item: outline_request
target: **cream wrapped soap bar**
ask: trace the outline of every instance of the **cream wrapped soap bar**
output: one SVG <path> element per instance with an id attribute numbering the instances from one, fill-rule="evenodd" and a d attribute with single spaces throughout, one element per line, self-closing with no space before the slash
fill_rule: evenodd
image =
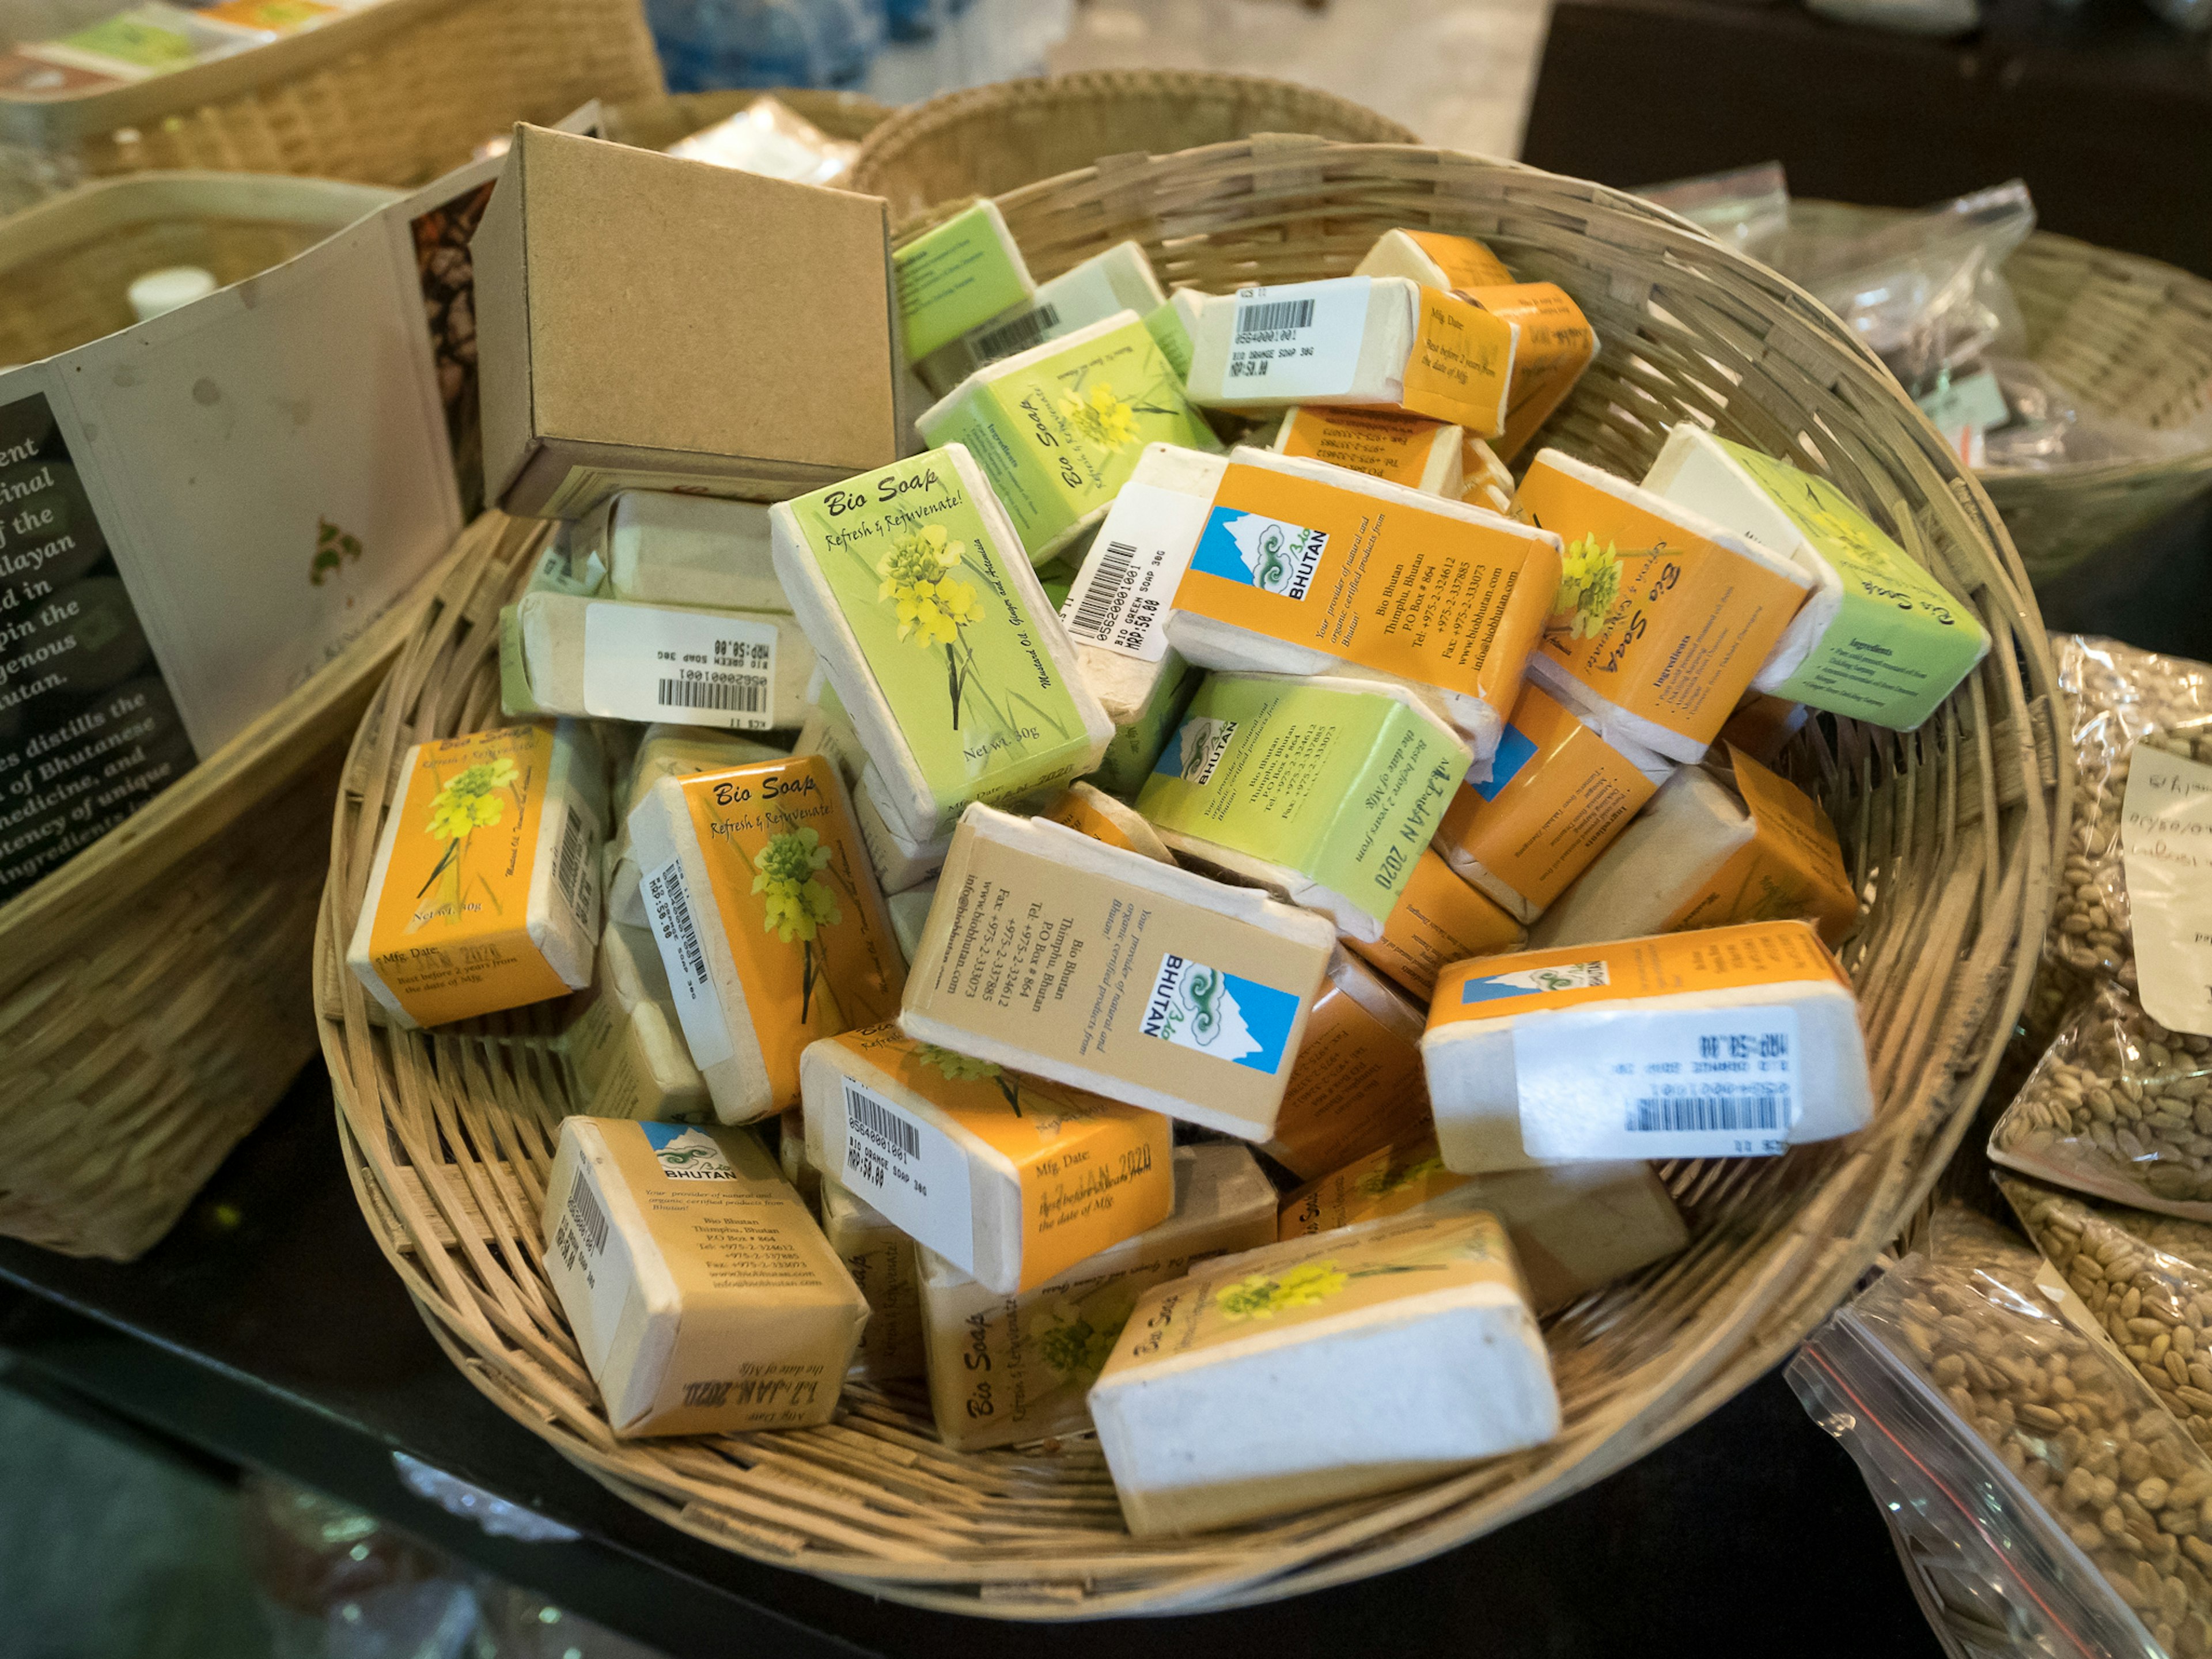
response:
<path id="1" fill-rule="evenodd" d="M 1208 669 L 1310 675 L 1340 667 L 1425 686 L 1473 747 L 1479 771 L 1492 751 L 1551 608 L 1559 580 L 1559 540 L 1547 532 L 1508 523 L 1491 513 L 1320 462 L 1240 447 L 1225 459 L 1157 446 L 1147 451 L 1092 544 L 1062 612 L 1095 679 L 1103 680 L 1111 665 L 1090 666 L 1099 653 L 1123 657 L 1115 694 L 1125 706 L 1142 702 L 1161 673 L 1169 648 Z"/>
<path id="2" fill-rule="evenodd" d="M 1625 740 L 1679 762 L 1699 760 L 1803 601 L 1812 580 L 1790 561 L 1687 510 L 1555 450 L 1540 451 L 1522 478 L 1511 510 L 1516 520 L 1558 533 L 1567 549 L 1553 620 L 1528 669 L 1552 693 L 1584 714 L 1608 741 Z"/>
<path id="3" fill-rule="evenodd" d="M 1675 769 L 1673 763 L 1623 738 L 1609 742 L 1592 722 L 1536 684 L 1524 685 L 1486 780 L 1462 786 L 1444 815 L 1436 843 L 1455 872 L 1523 922 L 1533 922 L 1613 842 Z"/>
<path id="4" fill-rule="evenodd" d="M 684 1041 L 671 988 L 654 940 L 646 930 L 611 921 L 601 939 L 591 1002 L 565 1031 L 559 1043 L 577 1086 L 577 1097 L 595 1117 L 697 1121 L 710 1112 L 708 1088 Z"/>
<path id="5" fill-rule="evenodd" d="M 1439 1146 L 1448 1167 L 1467 1174 L 1583 1161 L 1772 1155 L 1794 1144 L 1846 1135 L 1868 1122 L 1872 1103 L 1855 998 L 1815 931 L 1802 921 L 1776 921 L 1486 958 L 1440 975 L 1422 1048 Z"/>
<path id="6" fill-rule="evenodd" d="M 347 955 L 349 967 L 387 1017 L 403 1026 L 436 1025 L 548 1000 L 588 985 L 600 919 L 599 846 L 607 811 L 603 762 L 589 726 L 565 722 L 501 728 L 413 746 L 404 757 Z"/>
<path id="7" fill-rule="evenodd" d="M 688 775 L 782 757 L 780 749 L 733 734 L 690 726 L 658 723 L 644 728 L 617 805 L 617 824 L 607 848 L 607 908 L 612 920 L 639 929 L 649 927 L 640 890 L 641 873 L 630 847 L 628 820 L 660 778 Z"/>
<path id="8" fill-rule="evenodd" d="M 1449 965 L 1476 957 L 1522 948 L 1527 942 L 1527 930 L 1506 910 L 1455 874 L 1432 846 L 1415 859 L 1403 893 L 1384 923 L 1382 938 L 1372 941 L 1344 935 L 1345 945 L 1425 1005 L 1438 973 Z"/>
<path id="9" fill-rule="evenodd" d="M 1683 769 L 1545 915 L 1530 932 L 1533 948 L 1547 949 L 1756 920 L 1798 918 L 1812 921 L 1830 945 L 1839 944 L 1856 921 L 1857 902 L 1834 830 L 1816 802 L 1741 751 L 1731 751 L 1740 799 L 1704 769 Z"/>
<path id="10" fill-rule="evenodd" d="M 886 896 L 904 891 L 933 878 L 940 868 L 951 836 L 949 829 L 927 840 L 918 840 L 906 834 L 899 823 L 886 815 L 877 803 L 876 792 L 885 787 L 872 767 L 863 767 L 860 784 L 853 792 L 854 812 L 872 866 Z"/>
<path id="11" fill-rule="evenodd" d="M 1282 1239 L 1306 1237 L 1400 1214 L 1434 1216 L 1485 1210 L 1504 1224 L 1538 1313 L 1556 1310 L 1587 1291 L 1680 1250 L 1688 1241 L 1687 1229 L 1670 1195 L 1648 1164 L 1637 1162 L 1568 1164 L 1471 1176 L 1447 1170 L 1431 1133 L 1400 1146 L 1380 1148 L 1291 1194 L 1282 1205 L 1279 1224 Z"/>
<path id="12" fill-rule="evenodd" d="M 1354 269 L 1354 275 L 1403 277 L 1431 288 L 1466 289 L 1510 283 L 1514 276 L 1488 247 L 1475 239 L 1443 233 L 1398 228 L 1382 234 Z"/>
<path id="13" fill-rule="evenodd" d="M 1475 1461 L 1542 1443 L 1559 1433 L 1561 1415 L 1544 1344 L 1504 1231 L 1492 1216 L 1401 1218 L 1219 1259 L 1151 1291 L 1133 1312 L 1090 1397 L 1090 1407 L 1129 1530 L 1139 1538 L 1192 1534 L 1414 1484 Z"/>
<path id="14" fill-rule="evenodd" d="M 1126 311 L 1146 319 L 1168 303 L 1140 245 L 1126 240 L 1077 264 L 1061 276 L 1039 285 L 1030 300 L 967 334 L 914 365 L 921 380 L 941 398 L 979 369 L 1040 344 L 1060 338 Z M 1174 369 L 1179 390 L 1183 368 Z"/>
<path id="15" fill-rule="evenodd" d="M 910 975 L 899 1024 L 915 1038 L 1254 1140 L 1269 1136 L 1334 941 L 1328 919 L 1279 904 L 1255 891 L 1230 888 L 1044 821 L 1018 819 L 980 805 L 969 808 L 956 834 Z"/>
<path id="16" fill-rule="evenodd" d="M 892 1223 L 1001 1295 L 1038 1285 L 1091 1255 L 1164 1220 L 1173 1204 L 1170 1125 L 1165 1118 L 915 1040 L 884 1024 L 811 1044 L 801 1063 L 808 1161 L 882 1212 Z"/>
<path id="17" fill-rule="evenodd" d="M 896 1010 L 905 972 L 842 781 L 824 757 L 806 757 L 658 781 L 629 821 L 645 900 L 691 1054 L 706 1079 L 717 1117 L 727 1124 L 753 1121 L 799 1103 L 800 1051 L 813 1039 L 885 1019 Z"/>
<path id="18" fill-rule="evenodd" d="M 748 1133 L 574 1116 L 563 1120 L 542 1221 L 549 1245 L 543 1264 L 618 1436 L 678 1435 L 801 1427 L 829 1421 L 868 1312 L 867 1305 L 798 1196 Z"/>
<path id="19" fill-rule="evenodd" d="M 790 611 L 772 564 L 769 513 L 766 505 L 670 492 L 628 490 L 616 494 L 573 529 L 573 539 L 584 556 L 607 571 L 607 591 L 613 599 L 640 604 L 769 612 Z"/>
<path id="20" fill-rule="evenodd" d="M 1357 939 L 1377 939 L 1468 766 L 1468 749 L 1411 689 L 1388 682 L 1342 676 L 1308 681 L 1291 676 L 1216 673 L 1206 679 L 1137 799 L 1137 808 L 1177 856 L 1329 915 L 1340 930 Z"/>
<path id="21" fill-rule="evenodd" d="M 960 443 L 981 466 L 1032 561 L 1042 564 L 1094 526 L 1133 471 L 1145 446 L 1154 441 L 1215 453 L 1222 447 L 1211 428 L 1185 399 L 1180 380 L 1138 315 L 1127 311 L 981 369 L 917 419 L 917 431 L 932 449 Z"/>
<path id="22" fill-rule="evenodd" d="M 869 1317 L 850 1370 L 854 1379 L 878 1383 L 922 1375 L 927 1366 L 915 1243 L 875 1208 L 832 1179 L 820 1181 L 821 1226 L 825 1236 L 868 1305 Z"/>
<path id="23" fill-rule="evenodd" d="M 1913 730 L 1942 703 L 1989 650 L 1989 636 L 1969 603 L 1955 598 L 1828 481 L 1683 422 L 1676 424 L 1644 483 L 1646 489 L 1800 566 L 1815 582 L 1811 596 L 1762 663 L 1752 684 L 1759 690 L 1894 729 Z"/>
<path id="24" fill-rule="evenodd" d="M 886 901 L 902 959 L 910 964 L 917 949 L 938 888 L 933 878 L 911 890 L 888 896 Z"/>
<path id="25" fill-rule="evenodd" d="M 1461 427 L 1425 417 L 1384 410 L 1299 405 L 1287 410 L 1271 447 L 1276 453 L 1321 461 L 1428 493 L 1459 501 L 1462 494 L 1462 465 L 1468 438 Z"/>
<path id="26" fill-rule="evenodd" d="M 1036 814 L 1104 843 L 1133 852 L 1162 863 L 1174 863 L 1174 855 L 1149 823 L 1128 805 L 1087 783 L 1078 781 L 1049 800 L 1040 805 Z"/>
<path id="27" fill-rule="evenodd" d="M 1203 406 L 1251 410 L 1297 404 L 1389 407 L 1454 423 L 1486 439 L 1504 431 L 1518 327 L 1448 290 L 1395 277 L 1352 276 L 1240 290 L 1235 295 L 1207 296 L 1199 303 L 1188 383 L 1191 401 Z"/>
<path id="28" fill-rule="evenodd" d="M 941 1441 L 957 1450 L 970 1451 L 1080 1432 L 1091 1427 L 1085 1398 L 1138 1297 L 1157 1283 L 1181 1277 L 1197 1259 L 1264 1246 L 1274 1237 L 1275 1189 L 1243 1147 L 1212 1143 L 1174 1150 L 1175 1207 L 1169 1218 L 1133 1238 L 1109 1248 L 1036 1289 L 1008 1296 L 995 1295 L 933 1251 L 921 1250 L 921 1293 L 933 1408 Z"/>
<path id="29" fill-rule="evenodd" d="M 1273 1134 L 1264 1146 L 1267 1153 L 1301 1179 L 1316 1179 L 1370 1149 L 1411 1139 L 1428 1131 L 1429 1112 L 1419 1048 L 1425 1026 L 1421 1010 L 1408 1003 L 1362 960 L 1339 951 L 1313 1008 Z"/>
<path id="30" fill-rule="evenodd" d="M 716 611 L 640 605 L 544 592 L 525 594 L 515 607 L 520 661 L 530 703 L 518 712 L 581 715 L 645 723 L 673 720 L 734 730 L 758 731 L 795 721 L 814 663 L 814 649 L 789 612 Z"/>
<path id="31" fill-rule="evenodd" d="M 1087 774 L 1101 759 L 1114 728 L 1078 672 L 1073 651 L 994 495 L 964 447 L 956 443 L 773 508 L 775 568 L 874 770 L 884 785 L 876 805 L 913 840 L 924 842 L 947 830 L 969 800 L 1012 801 Z"/>

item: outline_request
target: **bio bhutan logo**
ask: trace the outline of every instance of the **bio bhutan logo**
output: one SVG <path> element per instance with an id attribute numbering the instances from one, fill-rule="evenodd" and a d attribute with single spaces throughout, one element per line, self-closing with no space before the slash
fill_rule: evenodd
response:
<path id="1" fill-rule="evenodd" d="M 1194 715 L 1186 720 L 1163 749 L 1154 769 L 1155 774 L 1180 778 L 1194 789 L 1205 787 L 1214 774 L 1239 723 L 1209 716 Z"/>
<path id="2" fill-rule="evenodd" d="M 736 1180 L 736 1173 L 720 1146 L 702 1130 L 678 1124 L 645 1121 L 640 1125 L 665 1176 L 674 1180 Z"/>
<path id="3" fill-rule="evenodd" d="M 1328 541 L 1328 532 L 1237 508 L 1217 507 L 1211 513 L 1193 558 L 1193 568 L 1295 600 L 1304 600 Z"/>
<path id="4" fill-rule="evenodd" d="M 1274 1075 L 1279 1069 L 1299 1003 L 1297 995 L 1226 973 L 1170 952 L 1164 957 L 1147 1001 L 1140 1032 L 1197 1052 Z"/>

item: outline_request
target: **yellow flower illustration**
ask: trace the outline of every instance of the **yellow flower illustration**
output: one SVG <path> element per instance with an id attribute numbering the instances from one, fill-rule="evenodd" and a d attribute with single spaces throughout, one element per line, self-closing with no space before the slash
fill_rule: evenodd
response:
<path id="1" fill-rule="evenodd" d="M 1036 1350 L 1047 1366 L 1064 1380 L 1088 1385 L 1100 1374 L 1133 1309 L 1134 1297 L 1119 1284 L 1110 1284 L 1087 1299 L 1054 1301 L 1043 1318 L 1032 1327 Z"/>
<path id="2" fill-rule="evenodd" d="M 925 1064 L 933 1066 L 948 1080 L 972 1080 L 993 1079 L 1000 1075 L 1000 1068 L 996 1063 L 974 1058 L 935 1044 L 923 1043 L 918 1047 L 917 1058 Z"/>
<path id="3" fill-rule="evenodd" d="M 505 802 L 499 793 L 514 784 L 520 775 L 514 760 L 502 757 L 495 761 L 481 762 L 466 768 L 447 781 L 432 799 L 427 831 L 434 839 L 451 842 L 466 836 L 475 829 L 495 826 L 504 816 Z"/>
<path id="4" fill-rule="evenodd" d="M 1342 1290 L 1350 1278 L 1332 1259 L 1298 1265 L 1279 1275 L 1255 1274 L 1223 1290 L 1216 1300 L 1224 1317 L 1233 1321 L 1270 1318 L 1281 1310 L 1318 1304 Z"/>
<path id="5" fill-rule="evenodd" d="M 811 942 L 821 927 L 835 926 L 843 919 L 833 890 L 813 874 L 828 865 L 832 854 L 814 829 L 807 828 L 774 836 L 752 860 L 757 872 L 750 890 L 763 896 L 763 930 L 775 932 L 785 944 L 795 938 Z"/>
<path id="6" fill-rule="evenodd" d="M 879 599 L 893 600 L 899 622 L 898 640 L 912 638 L 921 649 L 954 644 L 959 627 L 980 621 L 984 614 L 974 585 L 951 576 L 968 551 L 965 542 L 948 542 L 944 528 L 933 526 L 904 534 L 878 567 Z"/>
<path id="7" fill-rule="evenodd" d="M 1443 1173 L 1445 1168 L 1440 1157 L 1433 1154 L 1408 1164 L 1372 1171 L 1360 1178 L 1358 1186 L 1362 1194 L 1370 1198 L 1380 1198 L 1434 1174 Z"/>
<path id="8" fill-rule="evenodd" d="M 1620 596 L 1621 566 L 1616 546 L 1609 542 L 1601 548 L 1593 534 L 1567 545 L 1553 614 L 1571 613 L 1570 638 L 1595 637 L 1601 631 Z"/>
<path id="9" fill-rule="evenodd" d="M 1094 386 L 1087 398 L 1073 392 L 1061 395 L 1060 412 L 1090 442 L 1102 448 L 1118 451 L 1137 439 L 1133 404 L 1117 397 L 1111 388 L 1103 384 Z"/>

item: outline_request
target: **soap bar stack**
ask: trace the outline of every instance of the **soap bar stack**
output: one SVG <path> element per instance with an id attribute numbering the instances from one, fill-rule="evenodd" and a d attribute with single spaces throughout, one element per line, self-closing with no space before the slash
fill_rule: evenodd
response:
<path id="1" fill-rule="evenodd" d="M 1693 1231 L 1656 1169 L 1674 1160 L 1767 1156 L 1864 1124 L 1871 1098 L 1852 994 L 1828 951 L 1856 925 L 1855 886 L 1821 810 L 1746 738 L 1819 708 L 1908 725 L 1936 680 L 1978 659 L 1972 619 L 1821 481 L 1698 432 L 1679 432 L 1640 485 L 1534 442 L 1598 345 L 1575 301 L 1461 237 L 1394 230 L 1349 277 L 1223 295 L 1164 294 L 1141 246 L 1126 242 L 1039 285 L 990 203 L 952 216 L 891 258 L 907 453 L 753 501 L 624 489 L 577 507 L 502 614 L 503 726 L 403 757 L 349 962 L 381 1019 L 434 1026 L 565 998 L 554 1054 L 586 1116 L 567 1120 L 546 1204 L 547 1268 L 617 1434 L 739 1431 L 827 1422 L 843 1391 L 926 1379 L 939 1438 L 963 1451 L 1096 1431 L 1134 1534 L 1200 1531 L 1388 1489 L 1545 1441 L 1560 1425 L 1540 1318 L 1681 1249 Z M 1917 658 L 1893 685 L 1851 655 L 1874 638 Z M 1877 619 L 1863 601 L 1883 581 L 1914 606 Z"/>

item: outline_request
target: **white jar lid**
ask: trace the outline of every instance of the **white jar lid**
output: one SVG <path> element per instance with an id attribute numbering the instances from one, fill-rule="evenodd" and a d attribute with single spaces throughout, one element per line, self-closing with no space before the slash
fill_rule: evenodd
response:
<path id="1" fill-rule="evenodd" d="M 127 294 L 130 304 L 138 321 L 143 322 L 176 309 L 215 292 L 218 285 L 214 275 L 204 269 L 190 265 L 161 269 L 142 275 L 131 283 Z"/>

